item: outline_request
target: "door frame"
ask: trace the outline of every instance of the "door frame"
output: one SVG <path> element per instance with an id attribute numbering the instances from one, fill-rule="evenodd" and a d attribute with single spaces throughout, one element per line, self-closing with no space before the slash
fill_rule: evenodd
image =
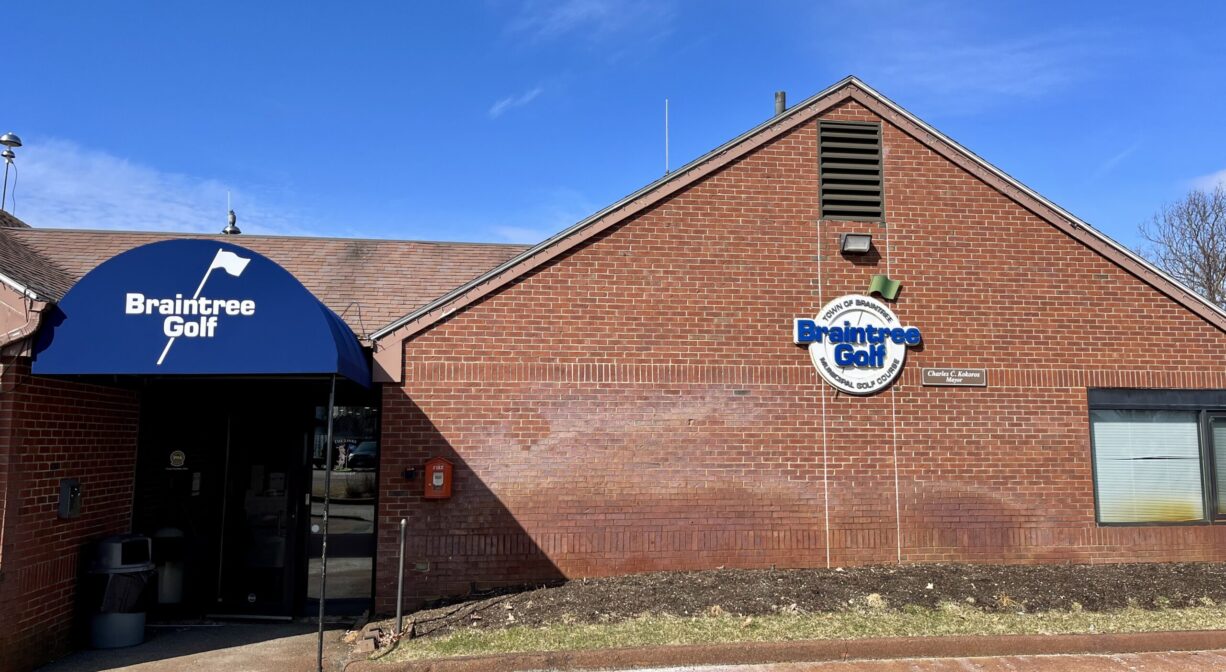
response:
<path id="1" fill-rule="evenodd" d="M 214 617 L 231 617 L 268 620 L 291 620 L 298 611 L 303 573 L 300 560 L 302 556 L 302 514 L 300 504 L 303 490 L 301 462 L 308 439 L 307 424 L 303 414 L 296 414 L 295 409 L 304 405 L 298 395 L 291 394 L 272 419 L 276 422 L 289 422 L 297 428 L 286 428 L 287 435 L 292 431 L 296 435 L 295 446 L 286 445 L 284 476 L 285 480 L 284 511 L 285 519 L 283 553 L 281 569 L 281 598 L 278 603 L 260 602 L 246 604 L 232 600 L 226 603 L 226 571 L 239 567 L 244 571 L 249 570 L 245 563 L 227 562 L 225 552 L 227 542 L 233 542 L 228 537 L 234 527 L 228 516 L 236 515 L 231 506 L 235 499 L 245 496 L 247 489 L 244 475 L 230 468 L 234 458 L 234 411 L 228 413 L 223 477 L 222 508 L 219 529 L 217 556 L 217 578 L 212 607 L 207 615 Z M 259 422 L 258 412 L 253 411 L 252 422 Z"/>
<path id="2" fill-rule="evenodd" d="M 1226 496 L 1226 488 L 1219 487 L 1218 478 L 1218 462 L 1217 447 L 1214 442 L 1214 422 L 1220 420 L 1226 426 L 1226 411 L 1204 411 L 1202 420 L 1204 449 L 1202 459 L 1205 463 L 1204 470 L 1206 477 L 1205 489 L 1210 522 L 1219 523 L 1226 522 L 1226 512 L 1219 513 L 1221 497 Z M 1226 453 L 1226 446 L 1222 446 L 1224 453 Z"/>

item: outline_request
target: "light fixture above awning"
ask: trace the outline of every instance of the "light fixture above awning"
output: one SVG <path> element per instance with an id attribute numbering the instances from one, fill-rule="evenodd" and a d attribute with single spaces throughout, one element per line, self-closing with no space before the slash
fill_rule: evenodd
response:
<path id="1" fill-rule="evenodd" d="M 240 246 L 204 239 L 161 241 L 128 250 L 102 263 L 79 280 L 46 318 L 36 341 L 32 373 L 43 375 L 339 375 L 363 385 L 370 385 L 370 370 L 363 350 L 349 327 L 284 268 L 262 255 Z"/>

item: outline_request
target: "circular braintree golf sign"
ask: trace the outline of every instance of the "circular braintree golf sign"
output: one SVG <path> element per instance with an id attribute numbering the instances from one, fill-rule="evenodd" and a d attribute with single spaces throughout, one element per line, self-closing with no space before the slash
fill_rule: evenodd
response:
<path id="1" fill-rule="evenodd" d="M 812 361 L 821 376 L 836 389 L 854 395 L 870 395 L 889 387 L 901 372 L 908 347 L 920 344 L 922 339 L 919 328 L 903 326 L 892 310 L 882 302 L 865 295 L 845 295 L 826 304 L 814 319 L 798 318 L 794 319 L 794 343 L 808 346 Z"/>

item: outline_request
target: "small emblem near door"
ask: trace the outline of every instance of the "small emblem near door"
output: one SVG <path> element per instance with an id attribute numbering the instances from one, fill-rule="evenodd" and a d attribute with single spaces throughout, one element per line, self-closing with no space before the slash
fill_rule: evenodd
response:
<path id="1" fill-rule="evenodd" d="M 247 597 L 247 601 L 250 603 L 254 604 L 256 601 L 257 597 L 255 593 L 249 593 Z"/>
<path id="2" fill-rule="evenodd" d="M 170 453 L 169 460 L 170 467 L 175 468 L 180 468 L 184 466 L 186 461 L 186 456 L 184 451 L 180 450 L 176 450 Z"/>

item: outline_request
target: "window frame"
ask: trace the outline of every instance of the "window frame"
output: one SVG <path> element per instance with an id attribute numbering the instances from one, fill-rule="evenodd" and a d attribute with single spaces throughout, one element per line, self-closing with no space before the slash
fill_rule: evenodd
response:
<path id="1" fill-rule="evenodd" d="M 1201 461 L 1206 475 L 1206 494 L 1209 518 L 1211 523 L 1226 523 L 1226 513 L 1219 513 L 1219 508 L 1216 455 L 1212 426 L 1215 419 L 1221 419 L 1226 423 L 1226 410 L 1216 410 L 1202 412 L 1202 431 L 1204 444 L 1202 450 L 1205 456 Z"/>
<path id="2" fill-rule="evenodd" d="M 1226 390 L 1095 389 L 1087 389 L 1087 429 L 1089 436 L 1095 522 L 1098 527 L 1168 527 L 1210 525 L 1226 523 L 1226 513 L 1218 514 L 1215 458 L 1211 428 L 1214 417 L 1226 420 Z M 1170 522 L 1162 521 L 1140 522 L 1104 522 L 1101 518 L 1097 456 L 1091 413 L 1098 410 L 1138 410 L 1192 411 L 1197 413 L 1197 435 L 1199 444 L 1202 500 L 1202 516 L 1199 520 Z"/>

